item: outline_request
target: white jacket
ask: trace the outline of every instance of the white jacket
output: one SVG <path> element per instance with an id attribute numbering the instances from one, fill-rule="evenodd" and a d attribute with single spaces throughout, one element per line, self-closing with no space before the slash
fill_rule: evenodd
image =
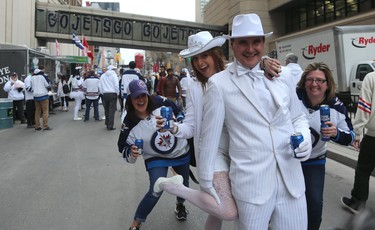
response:
<path id="1" fill-rule="evenodd" d="M 102 94 L 107 93 L 116 93 L 118 96 L 119 92 L 119 81 L 116 72 L 112 70 L 108 70 L 100 77 L 99 88 L 99 89 Z"/>
<path id="2" fill-rule="evenodd" d="M 303 71 L 299 64 L 295 63 L 289 63 L 286 67 L 290 69 L 291 73 L 291 77 L 294 84 L 296 86 L 300 80 L 303 73 Z"/>
<path id="3" fill-rule="evenodd" d="M 31 86 L 31 82 L 32 76 L 30 73 L 25 79 L 24 81 L 25 85 L 25 99 L 28 100 L 32 100 L 34 99 L 33 94 L 33 90 Z"/>
<path id="4" fill-rule="evenodd" d="M 85 94 L 87 99 L 94 100 L 99 98 L 99 78 L 92 76 L 86 78 L 82 85 L 83 85 L 83 90 L 84 88 Z"/>
<path id="5" fill-rule="evenodd" d="M 8 99 L 17 100 L 24 100 L 24 96 L 23 92 L 25 88 L 25 84 L 20 80 L 16 80 L 16 81 L 9 80 L 4 86 L 4 91 L 8 93 Z M 20 91 L 17 89 L 21 88 L 22 90 Z"/>
<path id="6" fill-rule="evenodd" d="M 223 126 L 227 128 L 229 136 L 230 176 L 233 195 L 236 199 L 255 204 L 263 204 L 269 200 L 275 191 L 277 184 L 277 171 L 279 171 L 286 188 L 291 196 L 297 198 L 302 197 L 305 192 L 304 178 L 300 161 L 293 157 L 293 151 L 290 144 L 290 136 L 295 132 L 301 132 L 307 142 L 311 139 L 308 121 L 295 92 L 295 88 L 285 75 L 291 72 L 283 67 L 281 77 L 271 80 L 267 80 L 258 65 L 251 71 L 262 79 L 266 88 L 272 96 L 276 111 L 270 115 L 269 105 L 258 99 L 259 90 L 253 90 L 248 76 L 238 76 L 236 61 L 225 70 L 210 77 L 208 81 L 207 90 L 204 99 L 204 105 L 198 162 L 206 167 L 198 171 L 199 180 L 201 187 L 208 188 L 212 187 L 213 169 L 213 163 L 217 154 Z"/>
<path id="7" fill-rule="evenodd" d="M 186 106 L 186 111 L 185 118 L 182 124 L 178 124 L 178 131 L 175 135 L 176 137 L 190 139 L 188 138 L 194 137 L 194 150 L 196 159 L 198 159 L 199 147 L 199 143 L 201 132 L 202 119 L 203 103 L 204 92 L 201 84 L 198 80 L 194 80 L 190 78 L 185 77 L 189 83 L 189 87 L 187 91 Z M 228 134 L 226 129 L 224 128 L 220 138 L 219 151 L 220 154 L 228 154 Z M 221 166 L 215 164 L 216 167 L 213 169 L 222 169 Z M 198 170 L 205 165 L 200 166 L 197 161 L 197 168 Z"/>
<path id="8" fill-rule="evenodd" d="M 356 140 L 360 140 L 363 136 L 363 129 L 366 128 L 366 134 L 370 136 L 375 137 L 375 114 L 372 109 L 372 104 L 375 103 L 375 72 L 370 72 L 372 73 L 367 74 L 363 81 L 358 104 L 356 115 L 353 124 L 354 129 L 356 136 Z"/>
<path id="9" fill-rule="evenodd" d="M 44 76 L 39 74 L 40 75 L 33 75 L 31 79 L 31 86 L 33 90 L 33 94 L 34 98 L 37 97 L 47 96 L 48 94 L 48 89 L 47 89 L 50 85 L 47 81 Z"/>

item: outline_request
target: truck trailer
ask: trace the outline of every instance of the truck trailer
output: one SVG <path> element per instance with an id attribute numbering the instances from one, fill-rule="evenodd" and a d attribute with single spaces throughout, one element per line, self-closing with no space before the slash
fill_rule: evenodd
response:
<path id="1" fill-rule="evenodd" d="M 286 36 L 276 39 L 277 58 L 281 63 L 285 63 L 285 56 L 289 53 L 293 53 L 298 56 L 298 64 L 304 69 L 309 64 L 313 62 L 323 62 L 327 64 L 332 71 L 336 85 L 337 95 L 346 105 L 355 104 L 361 88 L 361 84 L 366 74 L 375 70 L 375 25 L 360 25 L 358 26 L 336 26 L 317 32 L 312 32 L 303 34 Z"/>
<path id="2" fill-rule="evenodd" d="M 24 81 L 24 78 L 29 74 L 31 70 L 37 68 L 42 65 L 44 66 L 45 72 L 49 74 L 49 78 L 53 83 L 55 79 L 55 59 L 47 54 L 34 49 L 29 48 L 25 46 L 4 44 L 0 44 L 0 98 L 7 98 L 8 96 L 6 92 L 3 89 L 6 82 L 10 80 L 10 77 L 13 72 L 17 73 L 20 80 Z M 58 97 L 54 98 L 54 103 L 58 103 Z"/>

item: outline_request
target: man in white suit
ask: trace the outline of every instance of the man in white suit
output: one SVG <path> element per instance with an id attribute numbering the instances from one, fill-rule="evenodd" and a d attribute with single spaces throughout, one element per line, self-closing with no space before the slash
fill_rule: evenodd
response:
<path id="1" fill-rule="evenodd" d="M 262 25 L 259 16 L 255 14 L 237 15 L 233 20 L 232 35 L 228 37 L 236 60 L 227 69 L 211 77 L 208 82 L 204 105 L 199 160 L 201 165 L 207 165 L 198 172 L 201 189 L 209 193 L 215 193 L 212 183 L 213 173 L 212 165 L 215 159 L 223 126 L 227 127 L 229 135 L 229 154 L 231 159 L 230 174 L 233 195 L 236 201 L 239 213 L 238 230 L 251 230 L 268 229 L 270 223 L 272 229 L 284 230 L 302 230 L 307 228 L 307 217 L 304 179 L 300 162 L 307 159 L 311 152 L 311 140 L 308 122 L 303 112 L 302 107 L 295 93 L 295 87 L 288 78 L 291 71 L 283 67 L 281 71 L 281 76 L 270 80 L 264 77 L 264 73 L 259 64 L 264 51 L 265 38 L 273 33 L 264 34 Z M 296 132 L 302 133 L 304 140 L 294 151 L 290 144 L 290 136 Z"/>

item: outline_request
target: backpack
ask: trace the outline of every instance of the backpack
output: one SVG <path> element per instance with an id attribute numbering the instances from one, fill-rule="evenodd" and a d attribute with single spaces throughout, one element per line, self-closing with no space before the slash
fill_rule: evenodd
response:
<path id="1" fill-rule="evenodd" d="M 70 92 L 70 88 L 68 84 L 64 84 L 62 88 L 63 89 L 63 93 L 66 94 L 68 94 Z"/>

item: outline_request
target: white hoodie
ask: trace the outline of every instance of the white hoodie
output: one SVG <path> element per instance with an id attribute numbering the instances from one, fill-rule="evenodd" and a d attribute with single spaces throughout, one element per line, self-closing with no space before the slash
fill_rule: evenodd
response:
<path id="1" fill-rule="evenodd" d="M 118 96 L 119 92 L 119 81 L 116 72 L 113 70 L 108 70 L 100 77 L 99 88 L 100 92 L 104 94 L 105 93 L 116 93 Z"/>
<path id="2" fill-rule="evenodd" d="M 18 79 L 14 81 L 11 78 L 4 86 L 4 91 L 8 93 L 8 99 L 16 100 L 16 101 L 20 100 L 24 100 L 24 95 L 23 91 L 25 90 L 25 85 L 22 81 L 18 80 Z M 23 90 L 18 90 L 20 88 Z"/>

